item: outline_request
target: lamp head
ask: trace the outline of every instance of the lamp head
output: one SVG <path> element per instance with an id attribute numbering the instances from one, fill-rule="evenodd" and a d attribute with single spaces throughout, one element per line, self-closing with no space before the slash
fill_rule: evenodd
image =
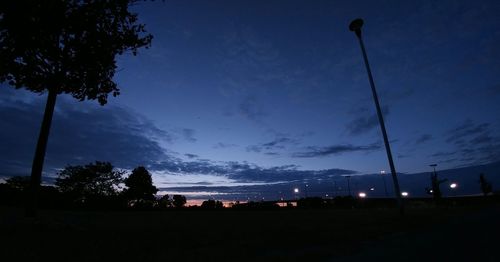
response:
<path id="1" fill-rule="evenodd" d="M 364 23 L 362 19 L 359 18 L 352 21 L 349 26 L 350 31 L 351 31 L 355 32 L 358 37 L 362 36 L 361 35 L 361 29 Z"/>

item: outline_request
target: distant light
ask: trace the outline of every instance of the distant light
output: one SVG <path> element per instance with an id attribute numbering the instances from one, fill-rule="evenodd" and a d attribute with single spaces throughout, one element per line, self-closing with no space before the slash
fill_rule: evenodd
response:
<path id="1" fill-rule="evenodd" d="M 366 193 L 362 192 L 361 192 L 357 195 L 361 198 L 365 198 L 366 197 Z"/>
<path id="2" fill-rule="evenodd" d="M 433 193 L 433 190 L 428 191 L 431 193 Z"/>
<path id="3" fill-rule="evenodd" d="M 294 188 L 294 193 L 299 193 L 299 189 L 298 188 Z"/>
<path id="4" fill-rule="evenodd" d="M 407 192 L 401 192 L 401 195 L 404 197 L 406 197 L 410 194 Z"/>
<path id="5" fill-rule="evenodd" d="M 450 183 L 450 188 L 452 188 L 453 189 L 457 187 L 457 184 L 456 183 L 452 183 L 451 185 Z"/>
<path id="6" fill-rule="evenodd" d="M 381 170 L 380 172 L 383 176 L 386 172 L 385 170 Z"/>
<path id="7" fill-rule="evenodd" d="M 328 197 L 328 194 L 325 194 L 326 197 Z"/>
<path id="8" fill-rule="evenodd" d="M 372 187 L 371 189 L 370 187 L 370 191 L 374 191 L 376 189 Z"/>

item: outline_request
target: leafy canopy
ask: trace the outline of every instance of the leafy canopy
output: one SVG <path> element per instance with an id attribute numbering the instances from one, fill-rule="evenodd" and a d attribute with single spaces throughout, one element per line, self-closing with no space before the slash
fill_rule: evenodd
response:
<path id="1" fill-rule="evenodd" d="M 84 166 L 68 166 L 58 173 L 58 177 L 55 183 L 61 192 L 70 194 L 78 198 L 101 197 L 117 195 L 120 184 L 123 180 L 122 178 L 123 172 L 114 170 L 113 166 L 108 162 L 102 162 L 96 161 L 95 163 L 91 163 Z"/>
<path id="2" fill-rule="evenodd" d="M 184 207 L 187 202 L 186 197 L 182 195 L 173 195 L 173 203 L 172 203 L 174 207 L 179 208 L 180 208 Z"/>
<path id="3" fill-rule="evenodd" d="M 97 100 L 101 105 L 106 104 L 109 92 L 114 96 L 119 95 L 119 89 L 113 78 L 116 68 L 115 56 L 130 50 L 135 56 L 139 47 L 150 47 L 152 36 L 146 33 L 144 25 L 138 23 L 137 15 L 128 11 L 128 6 L 137 1 L 133 0 L 115 0 L 111 1 L 89 0 L 85 1 L 77 0 L 16 0 L 14 1 L 0 1 L 0 82 L 7 82 L 16 88 L 25 88 L 36 93 L 42 93 L 49 89 L 56 92 L 69 94 L 81 101 L 86 99 Z"/>
<path id="4" fill-rule="evenodd" d="M 145 167 L 139 166 L 133 170 L 130 176 L 124 180 L 125 184 L 128 188 L 124 192 L 126 197 L 130 199 L 141 200 L 152 200 L 156 199 L 154 195 L 159 191 L 153 184 L 151 175 Z"/>

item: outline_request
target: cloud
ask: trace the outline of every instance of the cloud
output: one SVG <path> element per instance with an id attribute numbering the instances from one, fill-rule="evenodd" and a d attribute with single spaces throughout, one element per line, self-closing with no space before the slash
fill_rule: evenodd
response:
<path id="1" fill-rule="evenodd" d="M 370 115 L 364 116 L 360 116 L 348 123 L 346 127 L 347 131 L 350 135 L 358 135 L 366 133 L 377 127 L 379 124 L 379 122 L 377 114 L 372 114 Z M 384 106 L 383 108 L 382 106 L 382 112 L 385 118 L 389 113 L 389 108 L 388 106 Z M 366 115 L 368 111 L 368 110 L 364 108 L 361 110 L 358 111 Z"/>
<path id="2" fill-rule="evenodd" d="M 239 146 L 235 144 L 227 143 L 220 142 L 214 145 L 213 146 L 214 149 L 223 149 L 228 148 L 237 147 Z"/>
<path id="3" fill-rule="evenodd" d="M 307 151 L 294 153 L 292 157 L 302 158 L 323 157 L 331 155 L 338 155 L 346 153 L 355 152 L 370 152 L 375 151 L 380 149 L 381 147 L 379 143 L 374 143 L 369 145 L 363 146 L 355 146 L 350 144 L 340 145 L 334 145 L 326 147 L 321 147 L 311 146 L 307 148 Z"/>
<path id="4" fill-rule="evenodd" d="M 490 125 L 489 123 L 475 124 L 469 119 L 462 124 L 452 129 L 447 132 L 447 137 L 445 141 L 449 143 L 460 144 L 464 143 L 468 139 L 472 136 L 477 135 L 483 135 L 489 132 Z"/>
<path id="5" fill-rule="evenodd" d="M 491 134 L 497 134 L 490 123 L 480 123 L 478 124 L 469 119 L 463 123 L 452 129 L 448 130 L 445 136 L 446 136 L 445 142 L 455 146 L 456 150 L 452 155 L 456 156 L 452 159 L 454 160 L 462 165 L 479 164 L 484 164 L 500 160 L 500 137 Z M 437 153 L 431 156 L 438 157 L 444 157 L 448 155 Z M 449 158 L 447 161 L 451 161 Z"/>
<path id="6" fill-rule="evenodd" d="M 111 106 L 102 107 L 88 103 L 76 102 L 61 95 L 55 110 L 45 163 L 45 172 L 53 177 L 57 170 L 67 165 L 80 165 L 97 160 L 110 162 L 116 167 L 130 169 L 140 165 L 146 166 L 155 176 L 155 181 L 162 183 L 169 182 L 164 179 L 166 175 L 179 177 L 178 183 L 188 176 L 200 179 L 191 182 L 202 186 L 211 183 L 219 183 L 230 185 L 288 182 L 294 180 L 309 179 L 356 172 L 351 170 L 331 169 L 318 171 L 300 170 L 298 166 L 285 166 L 266 168 L 244 162 L 216 162 L 204 159 L 198 159 L 198 155 L 190 153 L 183 154 L 192 161 L 186 161 L 170 153 L 160 146 L 160 141 L 171 140 L 170 134 L 158 128 L 146 118 L 126 108 Z M 12 99 L 4 99 L 0 104 L 0 114 L 3 124 L 0 134 L 0 164 L 2 171 L 1 176 L 28 175 L 44 106 L 44 98 L 36 98 L 29 102 Z M 267 148 L 276 148 L 282 144 L 293 143 L 293 139 L 280 137 L 261 145 Z M 194 129 L 183 129 L 187 137 L 193 137 Z M 220 142 L 218 146 L 229 146 Z"/>
<path id="7" fill-rule="evenodd" d="M 167 177 L 174 175 L 186 178 L 191 177 L 191 184 L 199 182 L 206 182 L 209 175 L 214 184 L 232 186 L 245 184 L 250 185 L 258 183 L 282 183 L 294 181 L 300 181 L 312 179 L 321 179 L 346 174 L 353 174 L 357 171 L 341 169 L 311 170 L 299 170 L 300 167 L 295 165 L 286 165 L 282 166 L 265 168 L 251 163 L 230 161 L 224 162 L 216 162 L 207 160 L 185 161 L 179 159 L 171 158 L 165 161 L 162 161 L 150 167 L 151 171 L 153 172 L 160 183 L 174 185 L 169 182 L 170 178 Z"/>
<path id="8" fill-rule="evenodd" d="M 194 137 L 195 133 L 195 130 L 187 128 L 183 128 L 181 131 L 182 134 L 185 140 L 187 140 L 189 142 L 195 142 L 198 140 Z"/>
<path id="9" fill-rule="evenodd" d="M 282 134 L 280 134 L 274 140 L 264 143 L 260 143 L 262 144 L 248 146 L 246 149 L 247 152 L 254 152 L 258 153 L 266 151 L 265 154 L 270 155 L 278 155 L 278 153 L 276 152 L 269 152 L 272 151 L 281 150 L 286 148 L 288 146 L 292 145 L 296 145 L 300 143 L 297 139 L 294 139 L 286 136 Z"/>
<path id="10" fill-rule="evenodd" d="M 200 157 L 199 156 L 195 154 L 186 153 L 185 155 L 184 153 L 185 156 L 191 159 L 196 158 Z"/>
<path id="11" fill-rule="evenodd" d="M 432 153 L 431 157 L 437 157 L 450 156 L 455 154 L 458 152 L 438 152 L 433 154 Z"/>
<path id="12" fill-rule="evenodd" d="M 97 160 L 111 162 L 116 166 L 124 168 L 131 168 L 141 165 L 149 165 L 166 157 L 165 150 L 159 145 L 159 141 L 169 141 L 172 137 L 166 132 L 159 129 L 148 119 L 126 108 L 111 106 L 101 107 L 90 103 L 69 101 L 63 96 L 59 96 L 53 118 L 47 149 L 45 164 L 45 171 L 53 170 L 69 164 L 82 164 Z M 2 127 L 0 131 L 0 164 L 4 175 L 15 174 L 28 174 L 30 169 L 44 107 L 44 98 L 35 98 L 30 101 L 3 101 L 0 105 L 0 116 L 2 120 Z"/>
<path id="13" fill-rule="evenodd" d="M 424 134 L 417 138 L 417 141 L 416 139 L 415 144 L 421 144 L 426 142 L 432 139 L 433 138 L 432 135 L 428 134 Z"/>

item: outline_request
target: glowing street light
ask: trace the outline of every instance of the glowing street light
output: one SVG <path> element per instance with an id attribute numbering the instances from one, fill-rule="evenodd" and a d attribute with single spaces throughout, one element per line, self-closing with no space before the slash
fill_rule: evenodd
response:
<path id="1" fill-rule="evenodd" d="M 409 195 L 409 193 L 407 192 L 403 192 L 400 194 L 404 197 L 408 197 Z"/>
<path id="2" fill-rule="evenodd" d="M 295 195 L 295 199 L 298 199 L 299 189 L 300 188 L 294 188 L 293 191 Z"/>
<path id="3" fill-rule="evenodd" d="M 451 191 L 452 189 L 453 195 L 454 196 L 456 196 L 456 190 L 458 186 L 458 184 L 456 183 L 451 183 L 450 186 Z"/>
<path id="4" fill-rule="evenodd" d="M 361 192 L 357 195 L 361 198 L 365 198 L 366 197 L 366 193 L 362 192 Z"/>
<path id="5" fill-rule="evenodd" d="M 391 171 L 393 181 L 394 185 L 394 189 L 401 215 L 404 214 L 404 210 L 397 174 L 393 160 L 389 141 L 385 126 L 385 125 L 376 90 L 369 63 L 364 44 L 362 38 L 362 34 L 361 29 L 364 23 L 363 20 L 358 18 L 352 21 L 349 26 L 350 31 L 354 31 L 359 41 L 368 76 L 375 105 L 380 126 L 384 142 L 388 160 Z"/>

